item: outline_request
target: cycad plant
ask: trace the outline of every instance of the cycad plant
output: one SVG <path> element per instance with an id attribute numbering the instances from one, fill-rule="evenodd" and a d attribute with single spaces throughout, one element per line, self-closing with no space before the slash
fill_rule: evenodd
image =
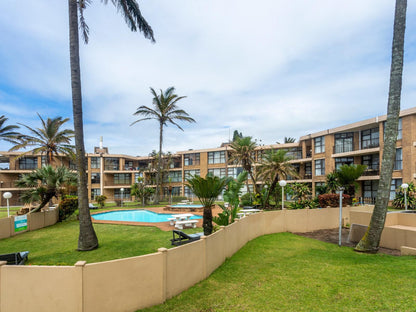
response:
<path id="1" fill-rule="evenodd" d="M 408 183 L 408 187 L 406 191 L 407 208 L 412 210 L 416 209 L 416 196 L 415 198 L 416 192 L 416 187 L 413 182 Z M 401 186 L 400 188 L 396 190 L 396 194 L 392 204 L 394 208 L 405 210 L 404 190 Z"/>
<path id="2" fill-rule="evenodd" d="M 28 174 L 23 175 L 20 179 L 16 181 L 16 186 L 27 189 L 21 195 L 22 201 L 26 203 L 39 202 L 39 206 L 30 212 L 36 212 L 42 208 L 54 197 L 58 199 L 59 195 L 63 195 L 66 185 L 76 185 L 77 181 L 77 176 L 67 168 L 63 166 L 55 168 L 49 165 L 47 165 Z"/>
<path id="3" fill-rule="evenodd" d="M 208 175 L 204 178 L 197 175 L 190 177 L 192 178 L 187 179 L 188 185 L 194 194 L 197 196 L 204 207 L 203 216 L 203 223 L 204 235 L 210 235 L 213 230 L 212 219 L 213 221 L 212 212 L 212 207 L 214 203 L 217 198 L 221 193 L 230 180 L 232 178 L 226 177 L 220 178 L 211 174 L 206 174 Z"/>
<path id="4" fill-rule="evenodd" d="M 355 181 L 363 174 L 367 167 L 366 165 L 357 164 L 347 165 L 343 165 L 335 172 L 339 185 L 344 187 L 345 191 L 344 193 L 354 198 L 355 193 L 355 189 L 358 187 L 358 183 Z"/>

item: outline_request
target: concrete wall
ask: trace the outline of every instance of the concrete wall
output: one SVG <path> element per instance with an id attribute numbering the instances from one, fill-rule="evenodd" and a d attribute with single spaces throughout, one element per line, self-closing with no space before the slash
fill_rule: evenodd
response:
<path id="1" fill-rule="evenodd" d="M 14 220 L 16 216 L 14 215 L 7 218 L 0 218 L 0 239 L 6 238 L 26 232 L 35 230 L 55 224 L 59 218 L 59 213 L 58 209 L 51 210 L 33 213 L 31 214 L 27 214 L 27 230 L 23 231 L 15 232 L 14 225 Z"/>
<path id="2" fill-rule="evenodd" d="M 61 266 L 10 266 L 0 263 L 0 307 L 2 312 L 26 311 L 40 311 L 44 312 L 55 311 L 93 312 L 98 311 L 132 311 L 161 303 L 187 289 L 207 277 L 224 262 L 226 258 L 231 256 L 249 241 L 261 235 L 288 231 L 305 232 L 338 227 L 339 217 L 339 208 L 290 210 L 263 212 L 246 217 L 226 227 L 222 227 L 218 232 L 194 242 L 170 249 L 160 248 L 157 253 L 118 260 L 87 264 L 83 261 L 77 262 L 73 267 Z M 343 215 L 347 217 L 350 208 L 343 208 Z"/>

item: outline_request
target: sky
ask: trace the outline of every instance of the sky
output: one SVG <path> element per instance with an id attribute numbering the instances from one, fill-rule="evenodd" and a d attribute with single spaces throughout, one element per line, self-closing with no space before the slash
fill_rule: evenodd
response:
<path id="1" fill-rule="evenodd" d="M 258 144 L 274 144 L 289 136 L 294 138 L 346 124 L 386 114 L 395 0 L 290 0 L 256 0 L 142 0 L 138 1 L 142 14 L 153 28 L 156 43 L 152 43 L 140 33 L 132 32 L 110 0 L 106 6 L 101 0 L 94 0 L 84 13 L 90 32 L 89 44 L 80 44 L 85 150 L 91 153 L 98 144 L 101 136 L 110 153 L 144 156 L 159 148 L 159 126 L 156 119 L 129 125 L 139 118 L 133 114 L 140 105 L 152 106 L 150 87 L 162 91 L 174 85 L 177 96 L 187 96 L 177 104 L 197 121 L 191 124 L 179 122 L 184 132 L 170 124 L 164 131 L 163 150 L 173 152 L 205 148 L 214 148 L 229 140 L 235 129 L 258 140 Z M 69 59 L 68 18 L 67 1 L 33 0 L 0 0 L 0 114 L 8 118 L 7 124 L 24 124 L 36 128 L 41 126 L 37 112 L 44 118 L 70 118 L 66 128 L 73 128 Z M 401 109 L 416 107 L 416 2 L 408 1 L 402 98 Z M 12 148 L 9 143 L 0 140 L 0 152 Z"/>

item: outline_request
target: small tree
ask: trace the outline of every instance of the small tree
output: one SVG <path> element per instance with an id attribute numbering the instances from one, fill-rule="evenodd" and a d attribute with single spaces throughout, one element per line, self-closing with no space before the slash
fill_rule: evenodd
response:
<path id="1" fill-rule="evenodd" d="M 339 188 L 340 185 L 338 179 L 336 172 L 332 172 L 332 173 L 327 174 L 326 179 L 326 190 L 324 193 L 328 192 L 334 194 L 336 193 Z"/>
<path id="2" fill-rule="evenodd" d="M 344 187 L 345 189 L 345 194 L 352 196 L 350 197 L 354 197 L 356 188 L 358 187 L 358 183 L 355 181 L 363 174 L 367 167 L 366 165 L 358 165 L 352 164 L 354 165 L 343 165 L 335 172 L 339 185 Z"/>
<path id="3" fill-rule="evenodd" d="M 209 235 L 213 232 L 212 217 L 212 207 L 215 201 L 225 187 L 227 185 L 231 178 L 225 177 L 221 178 L 208 174 L 205 178 L 196 175 L 190 177 L 192 178 L 187 179 L 188 185 L 194 194 L 197 196 L 204 207 L 203 216 L 203 223 L 204 235 Z"/>

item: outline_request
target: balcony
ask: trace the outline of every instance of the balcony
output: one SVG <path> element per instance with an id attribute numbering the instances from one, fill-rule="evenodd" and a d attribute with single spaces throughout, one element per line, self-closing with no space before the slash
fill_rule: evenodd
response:
<path id="1" fill-rule="evenodd" d="M 379 173 L 379 169 L 370 169 L 372 168 L 365 170 L 363 174 L 361 175 L 364 176 L 379 176 L 380 172 Z"/>
<path id="2" fill-rule="evenodd" d="M 380 148 L 377 143 L 377 146 L 369 145 L 366 146 L 366 148 L 354 148 L 354 147 L 350 145 L 346 145 L 334 146 L 333 149 L 333 154 L 331 155 L 333 158 L 338 157 L 356 156 L 379 153 L 380 149 Z"/>

